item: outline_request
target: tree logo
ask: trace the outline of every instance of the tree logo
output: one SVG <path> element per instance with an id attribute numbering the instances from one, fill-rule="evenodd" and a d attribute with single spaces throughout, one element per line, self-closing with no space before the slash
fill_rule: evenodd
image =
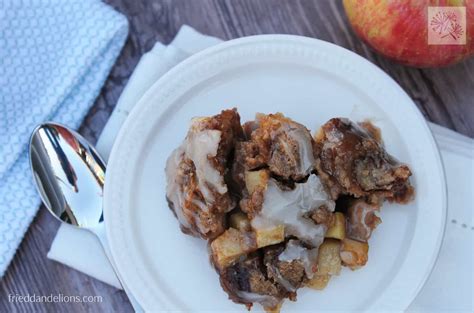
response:
<path id="1" fill-rule="evenodd" d="M 428 44 L 433 45 L 466 45 L 466 7 L 428 7 Z"/>

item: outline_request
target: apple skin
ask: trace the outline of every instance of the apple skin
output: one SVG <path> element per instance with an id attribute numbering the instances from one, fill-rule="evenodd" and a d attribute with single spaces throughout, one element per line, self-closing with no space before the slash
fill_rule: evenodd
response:
<path id="1" fill-rule="evenodd" d="M 380 53 L 391 59 L 403 64 L 415 67 L 438 67 L 452 65 L 474 55 L 474 0 L 342 0 L 348 18 L 354 30 L 367 44 Z M 466 6 L 466 45 L 428 45 L 428 24 L 427 20 L 428 6 Z"/>

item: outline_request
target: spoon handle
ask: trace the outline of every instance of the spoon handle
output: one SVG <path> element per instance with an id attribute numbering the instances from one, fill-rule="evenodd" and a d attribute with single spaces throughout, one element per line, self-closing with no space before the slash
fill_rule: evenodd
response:
<path id="1" fill-rule="evenodd" d="M 94 227 L 88 229 L 96 235 L 100 242 L 109 261 L 113 268 L 115 273 L 133 308 L 135 312 L 140 313 L 145 313 L 138 302 L 132 294 L 122 279 L 113 260 L 113 259 L 108 242 L 106 235 L 105 224 L 103 222 Z"/>

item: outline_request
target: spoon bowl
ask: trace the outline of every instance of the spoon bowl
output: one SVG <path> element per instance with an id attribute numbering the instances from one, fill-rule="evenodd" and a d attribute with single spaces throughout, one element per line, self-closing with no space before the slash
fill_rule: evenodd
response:
<path id="1" fill-rule="evenodd" d="M 61 221 L 76 226 L 86 228 L 94 227 L 103 221 L 103 213 L 102 204 L 106 165 L 94 148 L 80 135 L 76 132 L 56 123 L 46 123 L 38 126 L 32 134 L 30 142 L 30 163 L 40 195 L 45 205 L 52 215 Z"/>

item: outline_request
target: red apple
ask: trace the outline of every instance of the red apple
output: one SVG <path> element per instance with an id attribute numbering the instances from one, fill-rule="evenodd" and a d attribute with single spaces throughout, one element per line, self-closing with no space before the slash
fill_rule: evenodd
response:
<path id="1" fill-rule="evenodd" d="M 378 52 L 400 63 L 416 67 L 434 67 L 445 66 L 456 63 L 474 54 L 474 0 L 343 0 L 344 7 L 349 20 L 357 34 L 367 43 Z M 450 44 L 434 45 L 428 43 L 428 33 L 430 25 L 428 18 L 428 6 L 454 6 L 466 8 L 466 26 L 461 24 L 466 40 L 465 44 L 459 45 Z"/>

